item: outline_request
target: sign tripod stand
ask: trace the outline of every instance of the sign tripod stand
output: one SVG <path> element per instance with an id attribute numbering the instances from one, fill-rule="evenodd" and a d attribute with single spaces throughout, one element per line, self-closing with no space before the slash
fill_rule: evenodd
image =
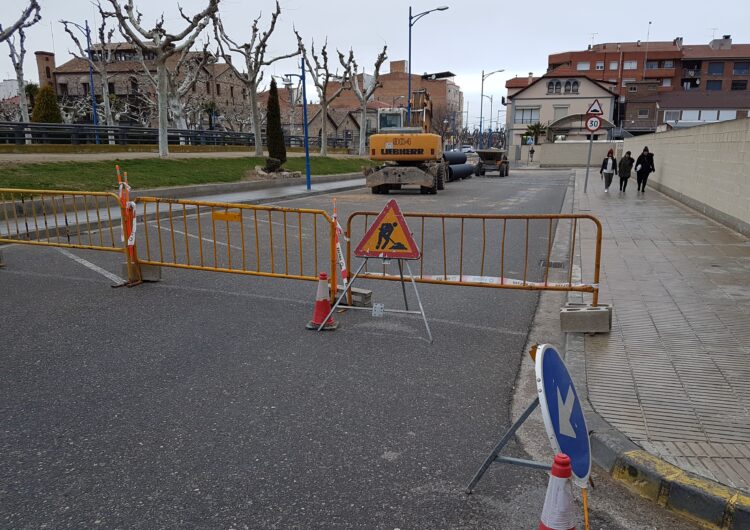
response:
<path id="1" fill-rule="evenodd" d="M 347 306 L 347 309 L 364 310 L 371 311 L 373 317 L 382 317 L 384 313 L 416 314 L 421 315 L 425 326 L 429 342 L 432 344 L 433 340 L 423 307 L 416 283 L 407 260 L 397 259 L 399 268 L 400 280 L 405 306 L 405 310 L 395 309 L 386 309 L 382 303 L 374 303 L 372 308 Z M 346 295 L 352 288 L 355 281 L 370 259 L 369 257 L 365 257 L 340 296 L 336 300 L 330 311 L 318 328 L 320 332 L 325 324 L 331 317 Z M 409 309 L 406 293 L 406 281 L 403 272 L 403 265 L 405 265 L 408 273 L 408 277 L 413 287 L 419 307 L 418 311 Z M 388 265 L 391 261 L 388 259 L 382 259 L 383 265 Z"/>
<path id="2" fill-rule="evenodd" d="M 429 342 L 434 342 L 431 333 L 413 274 L 407 260 L 420 259 L 420 252 L 405 221 L 404 217 L 395 200 L 390 200 L 386 205 L 366 232 L 354 252 L 356 256 L 364 259 L 319 327 L 318 331 L 322 330 L 325 322 L 329 320 L 343 299 L 352 288 L 354 283 L 370 259 L 381 259 L 384 266 L 390 264 L 390 260 L 397 260 L 405 309 L 386 309 L 382 303 L 373 304 L 372 309 L 360 307 L 347 306 L 350 309 L 360 309 L 371 310 L 373 317 L 382 317 L 384 313 L 418 314 L 422 317 L 426 330 Z M 404 264 L 408 273 L 408 277 L 414 289 L 420 311 L 409 310 L 406 292 L 406 282 L 404 274 Z"/>

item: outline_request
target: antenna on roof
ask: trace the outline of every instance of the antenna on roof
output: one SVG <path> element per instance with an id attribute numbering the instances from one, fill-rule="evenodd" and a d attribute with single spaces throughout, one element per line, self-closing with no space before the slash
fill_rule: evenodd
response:
<path id="1" fill-rule="evenodd" d="M 591 34 L 590 32 L 591 38 L 591 45 L 593 48 L 595 38 L 598 34 L 597 32 L 592 32 Z"/>
<path id="2" fill-rule="evenodd" d="M 710 29 L 712 32 L 712 40 L 716 39 L 715 38 L 715 35 L 716 31 L 720 28 L 713 27 L 711 28 L 707 28 Z"/>

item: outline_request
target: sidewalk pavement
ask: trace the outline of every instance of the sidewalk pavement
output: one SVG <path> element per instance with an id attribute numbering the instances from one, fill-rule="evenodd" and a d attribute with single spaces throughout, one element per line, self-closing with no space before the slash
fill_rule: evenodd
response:
<path id="1" fill-rule="evenodd" d="M 600 302 L 614 305 L 611 333 L 583 337 L 588 398 L 594 410 L 614 427 L 647 452 L 680 468 L 733 489 L 725 493 L 736 502 L 746 503 L 750 489 L 750 240 L 651 189 L 639 194 L 632 181 L 625 193 L 619 193 L 615 182 L 606 195 L 599 178 L 590 177 L 587 194 L 583 194 L 583 170 L 577 170 L 574 212 L 595 214 L 602 222 L 603 234 Z M 595 242 L 593 231 L 581 233 L 582 254 L 592 255 Z"/>

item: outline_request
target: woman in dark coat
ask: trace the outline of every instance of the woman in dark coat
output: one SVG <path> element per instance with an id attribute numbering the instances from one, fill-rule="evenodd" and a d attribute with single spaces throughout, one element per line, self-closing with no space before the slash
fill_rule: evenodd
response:
<path id="1" fill-rule="evenodd" d="M 649 174 L 655 171 L 654 159 L 654 155 L 650 153 L 648 147 L 644 147 L 643 151 L 637 160 L 635 168 L 636 170 L 638 191 L 645 192 L 645 188 Z"/>
<path id="2" fill-rule="evenodd" d="M 620 191 L 625 192 L 627 185 L 629 177 L 630 178 L 632 169 L 635 161 L 631 156 L 631 152 L 627 151 L 620 161 L 618 165 L 618 172 L 620 179 Z"/>

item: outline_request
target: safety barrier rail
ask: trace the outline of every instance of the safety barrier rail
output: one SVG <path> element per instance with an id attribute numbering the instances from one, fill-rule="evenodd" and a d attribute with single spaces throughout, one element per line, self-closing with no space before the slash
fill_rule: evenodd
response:
<path id="1" fill-rule="evenodd" d="M 58 191 L 0 188 L 0 243 L 14 243 L 121 252 L 125 251 L 124 243 L 116 232 L 120 227 L 120 220 L 123 214 L 117 195 L 106 192 Z"/>
<path id="2" fill-rule="evenodd" d="M 288 208 L 271 206 L 148 197 L 138 197 L 136 201 L 138 217 L 144 227 L 137 232 L 138 264 L 311 281 L 318 281 L 319 266 L 326 262 L 331 272 L 336 268 L 332 218 L 324 210 Z M 332 292 L 336 292 L 336 276 L 331 274 Z"/>
<path id="3" fill-rule="evenodd" d="M 541 214 L 537 215 L 503 214 L 452 214 L 403 212 L 421 252 L 415 281 L 427 283 L 509 289 L 588 292 L 593 294 L 593 304 L 598 305 L 602 231 L 601 223 L 596 217 L 585 214 Z M 573 272 L 575 264 L 575 241 L 583 220 L 591 222 L 596 233 L 592 281 L 574 281 Z M 347 270 L 357 269 L 352 263 L 352 241 L 356 245 L 378 213 L 373 211 L 351 213 L 347 221 L 346 233 L 349 239 L 347 246 Z M 552 251 L 556 224 L 562 221 L 570 222 L 571 238 L 570 252 L 564 261 L 552 262 Z M 360 277 L 380 280 L 401 281 L 400 275 L 387 273 L 385 264 L 380 272 L 365 269 Z M 530 257 L 530 241 L 542 237 L 545 241 L 543 255 Z M 566 281 L 551 281 L 549 269 L 567 267 Z"/>

